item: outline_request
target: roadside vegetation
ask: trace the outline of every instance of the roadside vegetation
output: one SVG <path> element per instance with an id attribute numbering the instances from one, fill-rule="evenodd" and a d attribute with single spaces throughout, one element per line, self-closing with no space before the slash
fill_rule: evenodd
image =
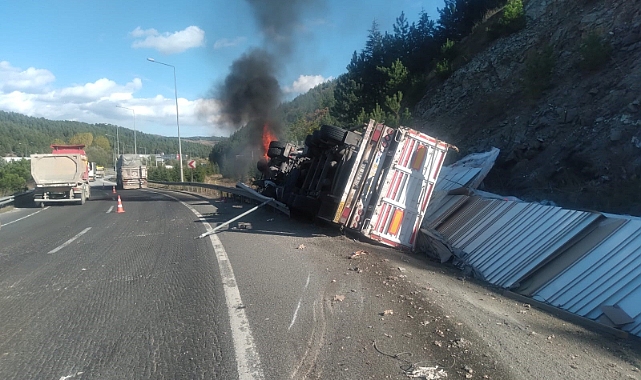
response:
<path id="1" fill-rule="evenodd" d="M 178 160 L 166 162 L 166 166 L 147 166 L 148 170 L 148 180 L 164 182 L 180 182 L 180 169 Z M 186 182 L 192 182 L 192 173 L 193 175 L 193 182 L 205 183 L 212 177 L 218 173 L 218 166 L 209 162 L 200 160 L 197 164 L 196 169 L 184 168 L 184 176 Z"/>
<path id="2" fill-rule="evenodd" d="M 22 160 L 8 163 L 3 160 L 0 160 L 0 197 L 2 197 L 26 190 L 28 184 L 31 180 L 30 167 L 30 162 L 26 160 Z"/>

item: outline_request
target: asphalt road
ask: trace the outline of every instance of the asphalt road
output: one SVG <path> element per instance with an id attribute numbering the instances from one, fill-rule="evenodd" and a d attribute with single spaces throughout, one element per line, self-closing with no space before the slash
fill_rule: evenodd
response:
<path id="1" fill-rule="evenodd" d="M 0 248 L 0 379 L 8 379 L 360 379 L 406 379 L 414 371 L 436 366 L 448 373 L 448 378 L 572 378 L 552 365 L 532 372 L 526 361 L 515 372 L 512 359 L 502 361 L 501 346 L 490 349 L 488 342 L 520 342 L 521 338 L 478 328 L 492 325 L 499 306 L 494 306 L 490 315 L 482 313 L 483 304 L 472 309 L 467 300 L 484 289 L 442 274 L 428 264 L 392 250 L 357 242 L 331 228 L 296 221 L 265 208 L 243 217 L 216 234 L 198 240 L 199 235 L 255 206 L 231 200 L 209 200 L 193 195 L 152 190 L 119 191 L 125 213 L 117 213 L 116 195 L 98 181 L 86 205 L 51 206 L 44 209 L 24 208 L 1 213 Z M 521 353 L 507 343 L 512 355 Z M 629 367 L 625 359 L 615 362 Z"/>

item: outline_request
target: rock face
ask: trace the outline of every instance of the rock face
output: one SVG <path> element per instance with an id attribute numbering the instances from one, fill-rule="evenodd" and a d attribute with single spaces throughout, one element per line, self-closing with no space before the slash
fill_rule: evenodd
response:
<path id="1" fill-rule="evenodd" d="M 497 164 L 485 181 L 485 190 L 516 196 L 529 201 L 550 200 L 563 207 L 593 210 L 641 216 L 641 0 L 531 0 L 525 3 L 528 27 L 515 34 L 493 41 L 471 57 L 463 53 L 452 75 L 445 81 L 429 87 L 428 92 L 416 108 L 415 113 L 424 129 L 459 147 L 460 153 L 454 160 L 472 152 L 484 151 L 493 146 L 502 149 Z M 554 64 L 549 87 L 535 95 L 528 91 L 525 72 L 528 61 L 545 47 L 551 47 Z M 587 35 L 600 34 L 611 48 L 608 61 L 597 70 L 588 71 L 582 68 L 581 46 Z M 464 52 L 478 48 L 479 39 L 473 34 L 459 44 Z"/>

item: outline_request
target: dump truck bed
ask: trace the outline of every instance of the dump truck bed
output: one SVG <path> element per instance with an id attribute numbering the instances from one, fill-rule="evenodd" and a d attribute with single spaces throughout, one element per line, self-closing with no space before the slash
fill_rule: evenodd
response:
<path id="1" fill-rule="evenodd" d="M 37 186 L 73 185 L 83 181 L 83 176 L 86 172 L 86 157 L 80 154 L 39 154 L 37 155 L 31 155 L 31 174 Z"/>

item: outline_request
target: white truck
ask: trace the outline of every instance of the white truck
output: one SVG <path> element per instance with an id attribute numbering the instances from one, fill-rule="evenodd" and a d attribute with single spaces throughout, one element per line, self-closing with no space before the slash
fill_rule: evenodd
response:
<path id="1" fill-rule="evenodd" d="M 31 173 L 35 183 L 35 187 L 32 199 L 42 207 L 50 203 L 69 203 L 84 204 L 90 197 L 90 190 L 88 172 L 88 161 L 84 149 L 84 145 L 52 145 L 53 153 L 49 154 L 39 154 L 31 155 Z"/>
<path id="2" fill-rule="evenodd" d="M 413 249 L 422 220 L 448 149 L 451 145 L 418 131 L 403 127 L 391 128 L 371 120 L 362 133 L 348 131 L 334 126 L 324 125 L 312 135 L 308 135 L 303 149 L 278 141 L 271 141 L 266 153 L 267 157 L 258 162 L 257 167 L 263 177 L 255 183 L 264 194 L 285 203 L 293 214 L 320 219 L 384 244 L 403 249 Z"/>
<path id="3" fill-rule="evenodd" d="M 94 162 L 89 162 L 88 165 L 88 177 L 90 182 L 92 182 L 96 180 L 96 163 Z"/>

